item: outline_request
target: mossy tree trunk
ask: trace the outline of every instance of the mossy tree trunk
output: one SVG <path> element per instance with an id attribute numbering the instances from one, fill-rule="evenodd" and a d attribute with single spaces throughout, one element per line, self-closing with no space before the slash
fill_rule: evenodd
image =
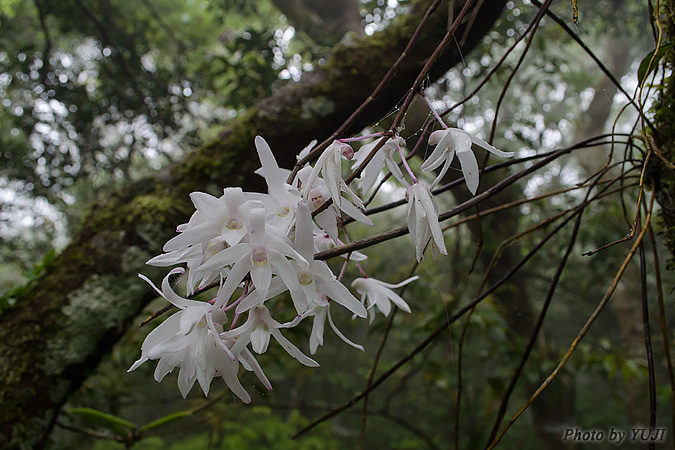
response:
<path id="1" fill-rule="evenodd" d="M 263 101 L 234 121 L 216 140 L 191 154 L 180 163 L 150 178 L 139 181 L 117 192 L 107 201 L 93 205 L 83 227 L 34 288 L 0 317 L 0 448 L 39 448 L 43 446 L 60 407 L 117 340 L 154 294 L 136 277 L 139 270 L 155 279 L 160 275 L 144 265 L 146 260 L 161 252 L 162 244 L 175 233 L 175 225 L 186 222 L 193 209 L 187 194 L 196 190 L 217 194 L 225 186 L 241 186 L 247 190 L 263 189 L 262 179 L 251 174 L 259 165 L 253 143 L 256 134 L 264 135 L 275 151 L 281 165 L 289 166 L 295 161 L 295 153 L 312 139 L 326 138 L 365 100 L 403 50 L 430 1 L 419 1 L 410 14 L 403 15 L 385 31 L 370 38 L 357 39 L 351 46 L 337 46 L 327 64 L 274 96 Z M 436 13 L 405 60 L 380 96 L 374 100 L 352 128 L 352 132 L 382 117 L 409 88 L 424 63 L 447 30 L 447 8 L 442 7 Z M 480 6 L 462 52 L 466 54 L 490 28 L 501 12 L 506 0 L 476 2 Z M 461 60 L 454 43 L 439 60 L 434 73 L 439 75 Z"/>
<path id="2" fill-rule="evenodd" d="M 654 117 L 653 121 L 655 129 L 653 135 L 656 146 L 663 159 L 653 154 L 648 167 L 648 182 L 653 182 L 656 196 L 661 207 L 661 218 L 665 226 L 662 233 L 669 252 L 668 268 L 672 270 L 675 268 L 675 172 L 664 160 L 669 161 L 671 167 L 675 162 L 675 79 L 673 75 L 675 68 L 675 47 L 672 47 L 675 34 L 675 0 L 667 0 L 662 4 L 661 25 L 664 32 L 664 38 L 661 44 L 661 48 L 668 48 L 663 59 L 667 69 L 666 77 L 660 87 L 656 104 L 654 108 Z"/>

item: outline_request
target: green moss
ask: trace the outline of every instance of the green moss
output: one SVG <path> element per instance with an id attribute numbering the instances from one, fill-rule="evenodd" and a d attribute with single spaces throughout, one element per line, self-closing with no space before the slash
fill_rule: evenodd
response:
<path id="1" fill-rule="evenodd" d="M 670 162 L 675 162 L 675 79 L 672 74 L 675 68 L 675 50 L 671 47 L 663 59 L 667 72 L 671 75 L 664 79 L 659 92 L 659 96 L 652 109 L 655 131 L 654 136 L 662 156 Z M 660 219 L 664 225 L 661 234 L 669 251 L 670 256 L 668 260 L 667 267 L 671 270 L 675 270 L 675 172 L 671 169 L 659 158 L 653 155 L 648 165 L 648 178 L 654 181 L 657 199 L 662 207 L 660 215 Z M 662 45 L 672 42 L 675 35 L 675 24 L 672 20 L 672 14 L 663 14 L 667 39 Z M 666 2 L 666 10 L 672 11 L 675 7 L 673 0 Z"/>
<path id="2" fill-rule="evenodd" d="M 312 120 L 316 115 L 321 116 L 326 116 L 335 112 L 335 103 L 328 98 L 323 96 L 315 97 L 303 100 L 301 108 L 302 108 L 301 118 L 304 120 Z"/>

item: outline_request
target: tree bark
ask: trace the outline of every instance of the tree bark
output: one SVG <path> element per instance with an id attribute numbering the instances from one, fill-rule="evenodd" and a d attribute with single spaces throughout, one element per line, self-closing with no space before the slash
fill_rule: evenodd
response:
<path id="1" fill-rule="evenodd" d="M 132 184 L 112 195 L 108 201 L 94 204 L 82 228 L 33 289 L 17 301 L 16 306 L 0 315 L 0 423 L 0 449 L 43 448 L 60 407 L 111 348 L 141 310 L 156 295 L 136 278 L 139 270 L 155 279 L 161 275 L 158 270 L 143 266 L 145 261 L 160 252 L 164 242 L 175 233 L 175 226 L 186 221 L 193 209 L 187 194 L 196 190 L 215 193 L 227 186 L 241 186 L 248 191 L 264 188 L 263 179 L 251 174 L 259 165 L 252 141 L 257 134 L 263 135 L 277 153 L 280 165 L 288 167 L 295 161 L 295 153 L 313 138 L 326 139 L 366 99 L 404 49 L 430 1 L 417 1 L 410 13 L 402 15 L 386 30 L 370 38 L 358 38 L 349 46 L 337 46 L 324 66 L 255 106 L 232 122 L 218 139 L 189 155 L 180 163 L 151 177 Z M 424 63 L 447 30 L 447 8 L 440 8 L 383 92 L 370 104 L 350 131 L 354 132 L 382 117 L 409 88 Z M 466 55 L 488 31 L 499 16 L 506 0 L 494 0 L 490 2 L 477 2 L 476 17 L 461 53 Z M 438 61 L 431 76 L 438 76 L 462 59 L 453 43 Z M 457 33 L 464 35 L 464 26 Z"/>
<path id="2" fill-rule="evenodd" d="M 657 200 L 662 207 L 660 217 L 665 226 L 661 233 L 668 249 L 669 256 L 667 267 L 671 270 L 675 270 L 675 171 L 671 168 L 675 160 L 675 78 L 671 75 L 666 75 L 658 91 L 658 99 L 653 109 L 654 115 L 653 123 L 655 128 L 653 133 L 655 150 L 661 155 L 652 155 L 649 162 L 647 174 L 648 183 L 652 181 Z M 660 47 L 665 49 L 668 44 L 672 44 L 675 33 L 675 19 L 673 19 L 675 11 L 675 1 L 668 0 L 663 3 L 661 14 L 662 25 L 665 35 Z M 675 50 L 671 47 L 666 50 L 663 60 L 667 70 L 675 70 Z"/>

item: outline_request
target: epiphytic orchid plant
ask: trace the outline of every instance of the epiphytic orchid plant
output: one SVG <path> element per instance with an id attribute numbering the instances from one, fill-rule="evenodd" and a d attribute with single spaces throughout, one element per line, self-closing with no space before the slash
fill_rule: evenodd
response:
<path id="1" fill-rule="evenodd" d="M 368 257 L 358 252 L 351 252 L 337 276 L 324 261 L 315 259 L 315 253 L 341 245 L 342 213 L 366 225 L 373 225 L 357 192 L 370 192 L 386 166 L 393 177 L 406 191 L 408 205 L 407 226 L 415 248 L 416 260 L 423 260 L 426 247 L 431 242 L 434 257 L 447 253 L 439 220 L 438 209 L 429 186 L 417 178 L 407 162 L 404 137 L 380 134 L 337 140 L 325 148 L 313 166 L 307 165 L 294 172 L 279 167 L 268 143 L 258 135 L 254 143 L 262 166 L 257 172 L 266 179 L 268 194 L 243 192 L 240 188 L 227 187 L 219 198 L 198 191 L 190 194 L 196 210 L 188 222 L 177 227 L 178 235 L 166 242 L 163 254 L 151 259 L 148 264 L 159 266 L 186 265 L 171 270 L 158 290 L 146 277 L 142 276 L 161 296 L 180 309 L 148 335 L 142 346 L 140 359 L 128 370 L 134 370 L 148 360 L 159 360 L 154 377 L 158 382 L 179 366 L 178 387 L 184 398 L 197 380 L 206 396 L 213 378 L 221 377 L 234 394 L 247 404 L 252 399 L 237 378 L 241 367 L 253 372 L 265 387 L 272 388 L 254 354 L 265 354 L 272 337 L 292 357 L 305 366 L 319 366 L 283 334 L 283 330 L 297 326 L 312 317 L 312 326 L 308 346 L 313 355 L 323 343 L 326 318 L 335 335 L 350 346 L 363 350 L 362 346 L 353 342 L 336 327 L 331 315 L 331 307 L 346 308 L 356 319 L 369 317 L 372 324 L 377 310 L 387 317 L 393 306 L 410 313 L 410 305 L 393 290 L 413 282 L 417 276 L 392 284 L 368 276 L 360 264 Z M 448 128 L 437 115 L 443 129 L 431 134 L 428 143 L 436 148 L 420 168 L 425 171 L 443 167 L 431 187 L 435 187 L 447 171 L 456 152 L 469 190 L 475 195 L 478 185 L 478 167 L 470 145 L 475 144 L 499 156 L 512 156 L 459 129 Z M 184 273 L 189 296 L 214 288 L 213 298 L 206 302 L 181 297 L 170 286 L 170 277 Z M 342 160 L 354 160 L 353 167 L 361 176 L 355 190 L 342 177 Z M 282 323 L 271 316 L 281 309 L 277 299 L 286 293 L 290 294 L 293 307 L 285 316 L 295 318 Z M 351 283 L 352 288 L 361 298 L 360 302 L 345 285 L 343 278 L 347 264 L 355 264 L 362 275 Z M 373 137 L 380 138 L 363 146 L 355 153 L 350 143 Z M 309 152 L 311 146 L 303 149 L 299 159 Z"/>

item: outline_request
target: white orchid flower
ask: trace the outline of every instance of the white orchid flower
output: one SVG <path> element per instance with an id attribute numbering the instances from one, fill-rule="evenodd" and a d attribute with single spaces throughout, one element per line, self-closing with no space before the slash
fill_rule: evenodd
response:
<path id="1" fill-rule="evenodd" d="M 280 329 L 295 326 L 300 320 L 299 315 L 294 321 L 284 324 L 279 323 L 272 318 L 268 309 L 264 306 L 257 306 L 249 310 L 247 321 L 239 327 L 232 330 L 221 333 L 221 337 L 225 339 L 237 339 L 232 347 L 232 351 L 236 354 L 244 350 L 250 342 L 253 351 L 259 354 L 266 352 L 271 336 L 273 336 L 289 355 L 296 359 L 304 365 L 311 367 L 319 367 L 318 363 L 304 354 L 286 338 L 281 334 Z"/>
<path id="2" fill-rule="evenodd" d="M 360 178 L 362 180 L 361 191 L 364 193 L 368 192 L 374 185 L 385 163 L 389 169 L 393 177 L 403 186 L 408 187 L 408 183 L 405 179 L 397 163 L 393 158 L 393 155 L 398 152 L 399 147 L 405 145 L 403 138 L 397 136 L 388 140 L 378 151 L 367 165 L 363 171 Z M 369 144 L 363 145 L 355 154 L 355 161 L 352 166 L 352 170 L 357 169 L 380 141 L 381 140 L 377 140 Z"/>
<path id="3" fill-rule="evenodd" d="M 291 293 L 301 292 L 299 288 L 295 286 L 298 282 L 296 275 L 287 258 L 291 258 L 306 262 L 304 258 L 279 236 L 272 233 L 266 233 L 265 211 L 260 203 L 249 212 L 248 242 L 243 242 L 228 248 L 217 254 L 204 263 L 198 270 L 209 272 L 223 267 L 232 265 L 224 285 L 220 288 L 216 299 L 215 306 L 220 307 L 224 306 L 246 275 L 250 274 L 251 280 L 261 298 L 265 299 L 272 280 L 272 275 L 277 274 L 289 288 L 293 286 Z M 294 295 L 293 300 L 299 310 L 306 310 L 308 306 L 308 300 L 303 296 Z"/>
<path id="4" fill-rule="evenodd" d="M 349 201 L 342 201 L 339 207 L 339 209 L 335 202 L 326 209 L 317 214 L 314 219 L 319 227 L 324 230 L 332 239 L 337 240 L 338 229 L 337 226 L 337 219 L 340 210 L 349 216 L 363 224 L 370 226 L 374 226 L 373 222 L 361 211 L 363 204 L 361 200 L 345 185 L 346 190 L 342 191 L 348 193 L 357 206 Z M 317 211 L 330 197 L 330 192 L 324 180 L 319 177 L 312 179 L 313 169 L 310 167 L 305 167 L 298 172 L 297 181 L 302 187 L 301 191 L 304 199 L 311 207 L 312 211 Z"/>
<path id="5" fill-rule="evenodd" d="M 314 260 L 314 245 L 313 230 L 309 206 L 304 202 L 300 202 L 297 206 L 297 213 L 295 232 L 295 249 L 302 258 L 290 262 L 297 278 L 296 278 L 304 298 L 313 299 L 319 293 L 326 295 L 358 316 L 366 318 L 367 313 L 363 306 L 335 276 L 324 261 Z M 262 303 L 264 297 L 261 292 L 258 296 L 252 295 L 243 300 L 236 309 L 236 313 L 242 313 L 249 309 Z M 298 310 L 296 305 L 297 312 L 301 315 L 307 312 L 309 305 Z M 292 298 L 294 295 L 293 289 L 291 291 Z"/>
<path id="6" fill-rule="evenodd" d="M 342 341 L 355 348 L 364 351 L 363 346 L 355 343 L 350 340 L 338 329 L 333 321 L 330 311 L 330 300 L 323 294 L 317 293 L 310 303 L 310 308 L 304 317 L 314 316 L 312 325 L 312 329 L 309 340 L 310 354 L 314 355 L 319 346 L 323 346 L 323 337 L 326 318 L 327 318 L 330 326 L 335 333 Z"/>
<path id="7" fill-rule="evenodd" d="M 152 282 L 142 275 L 139 276 L 150 284 L 162 297 L 180 309 L 156 328 L 146 337 L 141 349 L 141 357 L 127 371 L 133 371 L 146 361 L 159 359 L 154 375 L 158 383 L 176 367 L 180 367 L 178 378 L 178 388 L 185 398 L 197 380 L 206 396 L 215 375 L 221 375 L 232 391 L 245 402 L 250 402 L 250 398 L 239 382 L 237 375 L 238 367 L 234 354 L 222 340 L 219 335 L 222 331 L 222 325 L 227 319 L 226 315 L 211 304 L 182 298 L 170 288 L 169 279 L 172 275 L 182 273 L 183 269 L 178 268 L 172 270 L 163 280 L 161 290 L 157 289 Z"/>
<path id="8" fill-rule="evenodd" d="M 374 320 L 375 313 L 373 308 L 375 307 L 387 317 L 391 310 L 391 303 L 393 303 L 400 309 L 409 313 L 411 312 L 410 308 L 406 302 L 395 292 L 391 289 L 399 288 L 408 284 L 418 279 L 418 276 L 414 276 L 403 281 L 397 284 L 389 284 L 373 278 L 358 278 L 353 281 L 352 286 L 362 297 L 362 302 L 367 305 L 370 315 L 370 323 Z"/>
<path id="9" fill-rule="evenodd" d="M 446 129 L 434 131 L 429 138 L 429 144 L 437 146 L 432 153 L 422 165 L 420 170 L 427 171 L 433 170 L 443 164 L 441 171 L 430 187 L 433 189 L 437 185 L 447 172 L 456 152 L 460 163 L 467 187 L 471 193 L 475 195 L 479 182 L 479 170 L 476 158 L 471 148 L 473 143 L 496 155 L 502 157 L 510 157 L 515 154 L 512 152 L 504 152 L 492 146 L 486 142 L 459 129 L 455 128 L 448 128 Z"/>
<path id="10" fill-rule="evenodd" d="M 341 193 L 344 192 L 352 198 L 352 202 L 356 203 L 359 208 L 363 209 L 363 203 L 359 197 L 349 188 L 342 178 L 341 169 L 341 161 L 343 157 L 349 160 L 353 159 L 354 153 L 352 147 L 348 144 L 335 140 L 330 146 L 325 149 L 316 162 L 307 180 L 303 183 L 305 192 L 309 194 L 315 186 L 314 184 L 320 174 L 321 174 L 328 192 L 334 203 L 338 208 L 342 209 L 342 198 Z"/>
<path id="11" fill-rule="evenodd" d="M 248 212 L 255 202 L 263 202 L 268 205 L 272 204 L 272 198 L 266 195 L 255 193 L 245 193 L 239 188 L 226 188 L 222 197 L 217 198 L 209 194 L 198 192 L 194 192 L 189 195 L 196 209 L 189 222 L 178 227 L 179 234 L 167 242 L 164 247 L 165 253 L 149 260 L 148 264 L 158 266 L 169 266 L 181 263 L 186 263 L 188 267 L 188 287 L 192 293 L 195 289 L 202 289 L 220 277 L 224 277 L 228 273 L 222 273 L 222 266 L 210 272 L 194 270 L 213 256 L 228 247 L 239 243 L 247 234 Z"/>
<path id="12" fill-rule="evenodd" d="M 211 195 L 200 192 L 194 192 L 189 195 L 196 208 L 195 212 L 188 223 L 177 228 L 180 234 L 168 241 L 163 248 L 165 252 L 183 248 L 187 246 L 204 243 L 218 236 L 222 236 L 229 246 L 237 244 L 247 233 L 246 224 L 247 220 L 246 213 L 251 208 L 244 204 L 249 200 L 262 200 L 261 194 L 244 193 L 240 188 L 225 188 L 223 196 L 217 198 Z"/>
<path id="13" fill-rule="evenodd" d="M 276 203 L 275 214 L 269 223 L 287 232 L 292 226 L 294 219 L 294 207 L 301 199 L 300 193 L 297 189 L 286 183 L 286 180 L 290 174 L 289 170 L 280 168 L 268 143 L 260 136 L 256 136 L 255 140 L 255 144 L 262 166 L 260 174 L 265 178 L 268 188 L 269 195 L 273 198 Z"/>
<path id="14" fill-rule="evenodd" d="M 408 228 L 416 250 L 416 257 L 418 262 L 422 260 L 424 249 L 431 238 L 434 258 L 440 253 L 447 254 L 442 232 L 438 218 L 438 208 L 427 186 L 422 182 L 416 182 L 407 191 L 406 195 L 408 202 L 408 213 L 407 220 Z"/>

